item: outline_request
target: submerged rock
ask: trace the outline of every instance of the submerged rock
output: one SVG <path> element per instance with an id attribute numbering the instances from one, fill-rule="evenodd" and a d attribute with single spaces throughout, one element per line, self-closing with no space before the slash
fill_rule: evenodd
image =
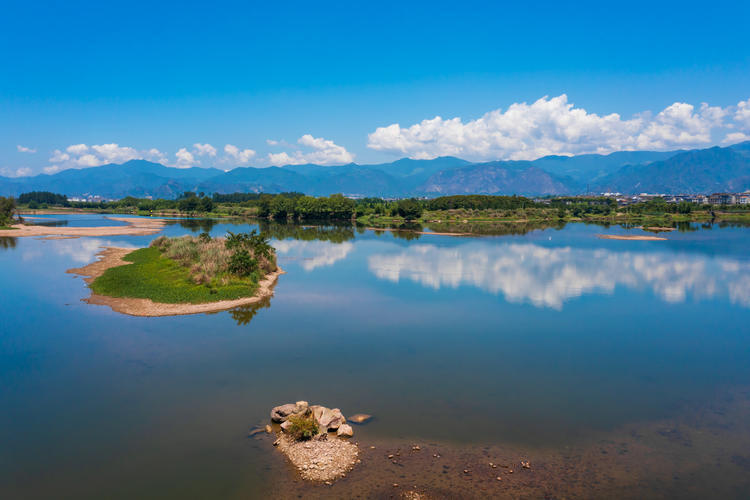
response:
<path id="1" fill-rule="evenodd" d="M 362 424 L 368 421 L 372 418 L 372 416 L 367 414 L 363 414 L 359 413 L 352 416 L 347 419 L 353 422 L 358 424 Z"/>

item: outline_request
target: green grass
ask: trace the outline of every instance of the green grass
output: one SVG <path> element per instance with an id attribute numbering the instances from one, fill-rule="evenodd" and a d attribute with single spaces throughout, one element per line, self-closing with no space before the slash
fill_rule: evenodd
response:
<path id="1" fill-rule="evenodd" d="M 6 226 L 0 225 L 0 230 L 15 230 L 19 228 L 8 226 Z"/>
<path id="2" fill-rule="evenodd" d="M 202 303 L 236 299 L 254 295 L 258 287 L 258 275 L 254 274 L 246 278 L 231 277 L 226 285 L 196 284 L 191 279 L 189 270 L 163 255 L 157 248 L 149 247 L 137 250 L 127 255 L 124 259 L 132 264 L 111 268 L 107 270 L 91 284 L 92 290 L 97 294 L 113 297 L 145 298 L 162 303 Z"/>

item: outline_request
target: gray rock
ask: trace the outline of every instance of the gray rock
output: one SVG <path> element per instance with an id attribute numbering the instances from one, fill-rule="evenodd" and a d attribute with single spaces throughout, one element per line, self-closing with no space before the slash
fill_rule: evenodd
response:
<path id="1" fill-rule="evenodd" d="M 297 406 L 294 404 L 286 404 L 280 406 L 274 407 L 271 411 L 271 419 L 273 422 L 280 423 L 286 421 L 288 417 L 296 412 Z"/>
<path id="2" fill-rule="evenodd" d="M 346 419 L 338 408 L 330 409 L 319 405 L 315 405 L 310 407 L 313 413 L 313 415 L 321 430 L 332 431 L 337 430 L 340 426 L 346 422 Z"/>
<path id="3" fill-rule="evenodd" d="M 347 424 L 341 424 L 338 428 L 337 432 L 337 436 L 342 437 L 353 437 L 353 430 L 351 426 Z"/>

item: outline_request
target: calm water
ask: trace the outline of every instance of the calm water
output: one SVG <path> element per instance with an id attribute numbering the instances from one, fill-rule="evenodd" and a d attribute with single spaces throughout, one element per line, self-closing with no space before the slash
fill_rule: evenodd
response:
<path id="1" fill-rule="evenodd" d="M 133 318 L 80 302 L 89 293 L 81 279 L 64 272 L 92 261 L 102 245 L 144 246 L 156 236 L 110 237 L 51 240 L 23 238 L 0 240 L 0 444 L 0 498 L 141 497 L 205 498 L 265 495 L 277 471 L 269 461 L 270 450 L 246 438 L 248 429 L 266 422 L 271 406 L 301 399 L 339 407 L 347 414 L 364 412 L 376 415 L 372 423 L 356 429 L 358 440 L 421 439 L 469 445 L 475 443 L 506 444 L 528 449 L 577 447 L 595 435 L 635 423 L 680 417 L 686 407 L 700 408 L 727 390 L 750 385 L 750 228 L 712 226 L 668 234 L 663 242 L 600 240 L 595 234 L 626 232 L 622 229 L 577 224 L 520 235 L 475 238 L 398 234 L 331 227 L 271 226 L 283 274 L 269 303 L 259 308 L 173 318 Z M 162 233 L 171 236 L 209 231 L 217 236 L 258 226 L 195 221 L 167 226 Z M 54 216 L 75 225 L 80 221 L 74 216 Z M 99 224 L 98 216 L 86 216 L 86 225 Z"/>

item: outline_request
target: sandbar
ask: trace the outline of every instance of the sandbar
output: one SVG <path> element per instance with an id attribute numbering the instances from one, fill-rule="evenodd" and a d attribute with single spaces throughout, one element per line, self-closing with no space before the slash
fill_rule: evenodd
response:
<path id="1" fill-rule="evenodd" d="M 642 241 L 665 241 L 668 239 L 666 238 L 656 236 L 640 235 L 623 235 L 611 234 L 613 235 L 598 234 L 597 237 L 601 239 L 625 240 Z"/>
<path id="2" fill-rule="evenodd" d="M 195 304 L 189 303 L 160 303 L 154 302 L 149 299 L 133 298 L 122 298 L 93 294 L 83 301 L 90 304 L 109 306 L 113 311 L 133 316 L 148 317 L 155 317 L 196 314 L 222 311 L 259 302 L 273 295 L 273 289 L 279 276 L 285 273 L 278 265 L 277 270 L 268 274 L 259 282 L 258 290 L 254 296 L 237 299 Z M 100 257 L 97 261 L 83 267 L 70 269 L 65 272 L 84 276 L 84 282 L 90 283 L 100 276 L 109 268 L 132 264 L 122 259 L 128 254 L 137 249 L 131 248 L 106 247 L 96 256 Z"/>
<path id="3" fill-rule="evenodd" d="M 115 221 L 125 222 L 129 225 L 123 226 L 79 227 L 27 225 L 18 225 L 10 230 L 0 230 L 0 236 L 12 236 L 16 237 L 35 236 L 63 236 L 68 237 L 105 236 L 136 235 L 149 235 L 157 233 L 166 225 L 167 219 L 116 217 L 108 217 L 106 218 Z"/>

